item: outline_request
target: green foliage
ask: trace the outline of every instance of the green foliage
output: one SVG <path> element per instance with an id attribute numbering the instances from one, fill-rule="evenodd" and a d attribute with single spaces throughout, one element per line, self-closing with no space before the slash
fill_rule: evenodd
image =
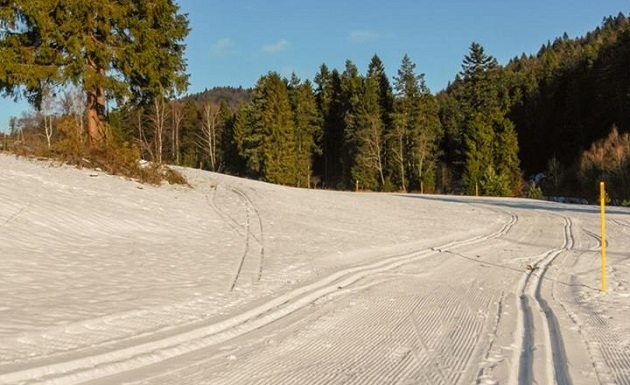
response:
<path id="1" fill-rule="evenodd" d="M 510 184 L 505 175 L 497 173 L 492 165 L 487 165 L 484 170 L 479 181 L 479 185 L 480 191 L 483 195 L 492 196 L 509 196 L 511 193 L 511 188 Z"/>
<path id="2" fill-rule="evenodd" d="M 296 142 L 296 182 L 298 187 L 304 187 L 309 185 L 309 179 L 312 174 L 312 167 L 315 156 L 321 153 L 321 149 L 318 145 L 321 141 L 322 136 L 321 121 L 317 106 L 315 94 L 310 82 L 308 81 L 302 83 L 294 73 L 289 84 L 289 94 L 290 102 L 293 114 Z"/>
<path id="3" fill-rule="evenodd" d="M 466 152 L 463 180 L 464 186 L 469 195 L 473 195 L 477 186 L 479 186 L 489 166 L 494 174 L 493 150 L 495 138 L 492 126 L 487 123 L 481 114 L 476 114 L 469 120 L 465 134 L 464 140 Z M 486 194 L 482 187 L 480 194 Z"/>
<path id="4" fill-rule="evenodd" d="M 541 187 L 534 182 L 533 182 L 528 186 L 526 197 L 531 199 L 535 199 L 539 200 L 543 198 L 543 192 Z"/>
<path id="5" fill-rule="evenodd" d="M 562 188 L 575 194 L 579 193 L 573 181 L 576 175 L 573 169 L 578 170 L 583 150 L 589 148 L 593 142 L 607 135 L 611 126 L 616 125 L 621 133 L 630 130 L 630 99 L 627 94 L 630 87 L 630 23 L 627 17 L 621 13 L 616 16 L 606 17 L 600 26 L 580 37 L 571 39 L 566 35 L 545 43 L 536 54 L 514 58 L 506 67 L 506 73 L 511 79 L 511 93 L 521 96 L 510 111 L 510 118 L 515 124 L 519 137 L 521 163 L 524 169 L 531 174 L 545 170 L 549 159 L 555 158 L 572 173 L 565 175 Z"/>
<path id="6" fill-rule="evenodd" d="M 517 135 L 513 124 L 506 115 L 511 101 L 505 85 L 505 80 L 495 59 L 491 56 L 486 55 L 482 47 L 477 43 L 472 43 L 469 54 L 464 57 L 458 92 L 454 93 L 454 97 L 458 104 L 456 108 L 458 114 L 451 117 L 461 120 L 451 123 L 463 128 L 461 135 L 464 150 L 462 176 L 463 187 L 468 194 L 473 194 L 479 185 L 481 195 L 511 196 L 518 193 L 522 185 L 518 154 L 519 149 Z"/>
<path id="7" fill-rule="evenodd" d="M 342 93 L 341 78 L 338 70 L 334 69 L 330 72 L 325 65 L 321 65 L 319 73 L 315 77 L 314 81 L 317 86 L 315 91 L 318 108 L 322 121 L 322 135 L 320 147 L 323 150 L 321 156 L 317 157 L 315 161 L 315 168 L 314 172 L 322 176 L 322 181 L 324 186 L 333 188 L 340 187 L 347 187 L 348 181 L 343 180 L 342 156 L 344 151 L 345 129 L 345 118 L 344 101 Z"/>
<path id="8" fill-rule="evenodd" d="M 179 100 L 167 100 L 161 117 L 151 101 L 182 91 L 185 81 L 182 41 L 188 31 L 186 17 L 178 14 L 178 7 L 170 0 L 134 0 L 124 4 L 79 2 L 67 0 L 13 0 L 0 4 L 0 20 L 8 33 L 0 36 L 0 90 L 11 97 L 22 93 L 35 105 L 41 104 L 45 90 L 60 84 L 75 84 L 96 101 L 87 108 L 93 113 L 104 106 L 106 97 L 132 101 L 110 113 L 103 128 L 108 146 L 121 146 L 121 154 L 96 152 L 100 159 L 156 158 L 160 150 L 165 161 L 185 166 L 211 169 L 288 185 L 354 189 L 356 179 L 363 189 L 379 191 L 473 192 L 477 186 L 484 195 L 538 195 L 541 189 L 548 195 L 593 195 L 593 184 L 605 178 L 614 203 L 624 199 L 630 190 L 630 160 L 613 158 L 626 153 L 624 134 L 630 129 L 630 71 L 630 23 L 623 14 L 605 19 L 600 27 L 577 40 L 565 36 L 543 45 L 538 54 L 516 57 L 503 67 L 477 43 L 472 43 L 462 62 L 462 70 L 444 92 L 432 95 L 411 59 L 405 55 L 391 85 L 380 57 L 374 54 L 364 76 L 349 59 L 341 72 L 322 64 L 312 83 L 293 77 L 287 80 L 272 72 L 260 78 L 254 90 L 224 88 L 211 90 Z M 77 165 L 91 156 L 84 144 L 90 140 L 82 127 L 90 123 L 65 113 L 52 116 L 55 128 L 49 150 L 40 125 L 23 132 L 20 148 L 23 153 L 57 156 Z M 209 101 L 220 107 L 216 119 L 216 150 L 204 144 L 204 105 Z M 546 172 L 540 186 L 530 186 L 523 192 L 521 165 L 529 174 Z M 617 136 L 591 145 L 606 135 L 612 125 L 619 127 Z M 98 159 L 89 161 L 109 171 Z"/>
<path id="9" fill-rule="evenodd" d="M 392 178 L 398 183 L 401 190 L 420 189 L 420 185 L 424 180 L 424 175 L 434 171 L 438 153 L 438 146 L 443 134 L 438 115 L 439 111 L 438 104 L 425 84 L 423 74 L 416 74 L 415 70 L 416 66 L 406 54 L 394 80 L 394 111 L 391 115 L 392 126 L 386 133 L 389 145 L 388 151 L 392 155 L 390 163 L 395 171 Z"/>
<path id="10" fill-rule="evenodd" d="M 0 37 L 0 86 L 4 94 L 17 97 L 22 90 L 28 100 L 38 109 L 48 88 L 60 85 L 72 84 L 82 89 L 88 97 L 87 107 L 90 118 L 88 126 L 92 139 L 97 139 L 94 124 L 103 118 L 106 97 L 116 99 L 119 105 L 128 100 L 146 104 L 158 96 L 176 94 L 186 89 L 188 77 L 185 73 L 184 46 L 182 42 L 189 32 L 187 16 L 178 14 L 179 8 L 172 0 L 144 0 L 87 2 L 71 0 L 10 0 L 0 3 L 0 21 L 4 30 Z"/>
<path id="11" fill-rule="evenodd" d="M 252 95 L 252 102 L 245 107 L 237 115 L 234 129 L 235 139 L 240 155 L 245 161 L 248 175 L 273 183 L 288 185 L 297 185 L 298 180 L 296 134 L 294 118 L 291 107 L 287 85 L 283 79 L 275 72 L 262 77 L 257 83 Z"/>
<path id="12" fill-rule="evenodd" d="M 355 112 L 347 114 L 348 128 L 348 145 L 353 147 L 355 153 L 351 171 L 352 179 L 359 182 L 364 190 L 381 190 L 384 184 L 385 174 L 385 154 L 383 98 L 389 91 L 390 95 L 392 90 L 380 90 L 385 84 L 382 79 L 383 69 L 379 58 L 375 56 L 370 64 L 367 76 L 362 81 L 361 96 Z"/>

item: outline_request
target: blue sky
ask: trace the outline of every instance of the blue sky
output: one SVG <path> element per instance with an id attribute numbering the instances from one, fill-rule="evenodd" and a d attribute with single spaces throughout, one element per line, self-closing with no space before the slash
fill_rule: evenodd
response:
<path id="1" fill-rule="evenodd" d="M 192 30 L 187 39 L 186 55 L 190 77 L 189 93 L 196 93 L 215 86 L 253 86 L 260 77 L 271 70 L 288 77 L 293 71 L 302 79 L 313 79 L 321 64 L 342 70 L 346 59 L 351 59 L 364 74 L 371 57 L 376 53 L 381 58 L 390 77 L 395 76 L 405 52 L 415 64 L 417 72 L 425 74 L 426 83 L 433 92 L 443 89 L 460 69 L 461 62 L 473 41 L 481 43 L 487 53 L 495 57 L 503 64 L 522 53 L 535 53 L 546 42 L 567 33 L 572 37 L 581 36 L 597 27 L 605 16 L 630 13 L 630 3 L 618 0 L 537 0 L 521 1 L 491 0 L 387 0 L 338 1 L 330 0 L 232 0 L 228 1 L 178 0 L 182 13 L 188 13 Z M 23 103 L 16 104 L 9 100 L 0 99 L 0 130 L 7 126 L 9 116 L 15 116 L 28 107 Z"/>

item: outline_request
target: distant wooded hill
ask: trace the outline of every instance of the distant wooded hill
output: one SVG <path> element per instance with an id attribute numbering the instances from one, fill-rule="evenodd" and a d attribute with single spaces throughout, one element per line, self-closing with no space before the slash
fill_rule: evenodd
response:
<path id="1" fill-rule="evenodd" d="M 188 95 L 185 99 L 190 98 L 200 105 L 204 102 L 211 102 L 217 105 L 222 103 L 226 103 L 230 110 L 235 111 L 242 105 L 249 102 L 251 100 L 252 88 L 234 87 L 212 87 L 214 88 L 204 90 L 203 92 L 196 93 Z"/>

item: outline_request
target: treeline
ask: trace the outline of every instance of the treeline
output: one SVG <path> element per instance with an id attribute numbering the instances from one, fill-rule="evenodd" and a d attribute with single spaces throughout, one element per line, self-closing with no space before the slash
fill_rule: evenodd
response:
<path id="1" fill-rule="evenodd" d="M 273 71 L 263 76 L 236 109 L 226 100 L 192 97 L 162 105 L 158 101 L 145 108 L 129 110 L 120 109 L 110 114 L 110 123 L 127 138 L 138 144 L 147 158 L 238 175 L 290 186 L 383 191 L 468 192 L 489 195 L 515 195 L 521 186 L 516 133 L 506 117 L 507 106 L 492 85 L 502 68 L 477 44 L 473 44 L 463 63 L 462 77 L 469 92 L 457 101 L 465 110 L 461 124 L 470 124 L 471 128 L 458 138 L 461 144 L 451 162 L 444 151 L 445 133 L 441 119 L 440 100 L 430 92 L 412 60 L 406 55 L 391 83 L 380 58 L 375 54 L 364 73 L 349 59 L 342 70 L 330 69 L 323 63 L 313 81 L 301 79 L 294 75 L 288 80 Z"/>
<path id="2" fill-rule="evenodd" d="M 537 54 L 519 56 L 502 66 L 478 43 L 473 43 L 461 62 L 461 70 L 445 90 L 432 94 L 412 59 L 405 54 L 394 77 L 390 77 L 376 54 L 362 71 L 349 59 L 341 69 L 330 69 L 323 63 L 314 79 L 284 78 L 274 71 L 262 76 L 252 89 L 219 88 L 177 100 L 158 98 L 133 107 L 124 106 L 109 112 L 107 119 L 111 137 L 138 148 L 145 159 L 234 174 L 290 186 L 381 191 L 415 191 L 510 196 L 566 195 L 593 198 L 599 179 L 611 182 L 611 197 L 620 201 L 630 198 L 630 149 L 626 133 L 630 128 L 630 23 L 625 15 L 606 18 L 600 27 L 574 40 L 566 35 L 543 45 Z M 21 119 L 14 123 L 13 133 L 40 132 L 45 125 L 50 148 L 67 133 L 52 126 L 64 116 L 78 116 L 67 102 L 65 109 L 49 109 L 35 120 Z"/>
<path id="3" fill-rule="evenodd" d="M 622 152 L 605 156 L 617 159 L 618 167 L 610 164 L 599 167 L 595 173 L 587 172 L 585 165 L 594 152 L 603 151 L 599 146 L 615 128 L 622 134 L 630 131 L 630 20 L 621 13 L 614 17 L 605 18 L 601 26 L 577 39 L 571 39 L 566 35 L 544 45 L 536 55 L 515 58 L 507 64 L 505 70 L 510 80 L 514 102 L 509 116 L 516 126 L 521 149 L 520 156 L 523 168 L 529 175 L 544 171 L 547 176 L 543 186 L 547 194 L 592 197 L 597 193 L 597 183 L 599 179 L 610 180 L 618 198 L 628 199 L 630 195 L 630 165 L 628 159 L 629 147 L 619 148 Z"/>

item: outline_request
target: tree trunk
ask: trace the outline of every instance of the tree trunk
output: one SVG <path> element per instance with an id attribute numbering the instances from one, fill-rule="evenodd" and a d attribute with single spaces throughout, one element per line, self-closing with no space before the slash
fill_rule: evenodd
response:
<path id="1" fill-rule="evenodd" d="M 154 133 L 154 138 L 155 154 L 156 156 L 155 161 L 159 164 L 163 164 L 163 139 L 165 127 L 166 117 L 167 112 L 165 99 L 161 96 L 154 99 L 154 116 L 152 117 Z"/>
<path id="2" fill-rule="evenodd" d="M 101 142 L 104 137 L 103 126 L 103 122 L 105 107 L 104 93 L 102 88 L 99 88 L 95 91 L 87 91 L 87 103 L 86 107 L 87 119 L 87 130 L 91 144 L 96 144 Z"/>
<path id="3" fill-rule="evenodd" d="M 405 165 L 404 144 L 402 134 L 401 135 L 398 139 L 399 141 L 400 161 L 400 165 L 399 163 L 400 169 L 401 187 L 403 192 L 407 192 L 406 182 L 405 173 L 406 175 Z"/>
<path id="4" fill-rule="evenodd" d="M 90 141 L 93 145 L 101 142 L 104 138 L 103 122 L 105 115 L 105 91 L 103 87 L 96 87 L 87 91 L 86 111 L 87 117 L 87 128 Z M 87 66 L 100 75 L 100 77 L 105 78 L 105 69 L 98 65 L 89 54 L 85 58 Z"/>

